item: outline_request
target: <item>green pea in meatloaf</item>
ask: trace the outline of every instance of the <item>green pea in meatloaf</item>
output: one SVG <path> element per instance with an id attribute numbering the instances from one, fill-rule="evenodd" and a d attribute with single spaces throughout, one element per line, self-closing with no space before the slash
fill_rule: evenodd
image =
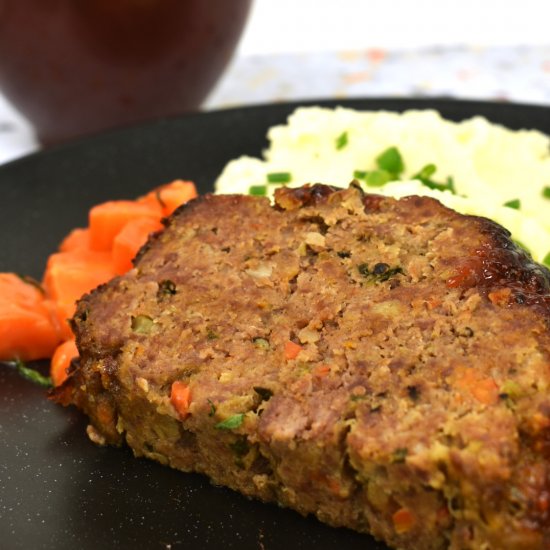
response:
<path id="1" fill-rule="evenodd" d="M 82 298 L 72 322 L 81 356 L 64 385 L 53 392 L 57 402 L 76 405 L 90 416 L 90 439 L 101 444 L 128 444 L 137 456 L 145 456 L 178 469 L 206 473 L 214 482 L 266 501 L 274 501 L 329 523 L 371 533 L 393 547 L 408 549 L 550 549 L 550 273 L 512 243 L 506 230 L 484 218 L 460 215 L 430 198 L 413 196 L 398 200 L 364 193 L 354 183 L 347 190 L 318 185 L 278 190 L 274 207 L 265 197 L 206 195 L 180 208 L 140 251 L 133 269 Z"/>

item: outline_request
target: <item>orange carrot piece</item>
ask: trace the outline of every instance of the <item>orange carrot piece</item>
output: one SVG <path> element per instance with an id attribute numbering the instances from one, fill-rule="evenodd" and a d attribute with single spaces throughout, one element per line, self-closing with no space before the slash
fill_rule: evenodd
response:
<path id="1" fill-rule="evenodd" d="M 60 340 L 59 332 L 56 330 L 56 326 L 50 317 L 39 311 L 32 311 L 15 305 L 9 306 L 2 304 L 0 308 L 0 360 L 10 361 L 17 358 L 24 361 L 28 361 L 50 357 Z"/>
<path id="2" fill-rule="evenodd" d="M 168 216 L 174 212 L 178 207 L 192 199 L 197 197 L 197 191 L 194 183 L 190 181 L 177 180 L 161 188 L 160 197 L 163 204 L 163 216 Z"/>
<path id="3" fill-rule="evenodd" d="M 156 204 L 161 206 L 162 210 L 162 215 L 166 217 L 173 213 L 176 208 L 194 198 L 197 197 L 197 191 L 194 183 L 190 181 L 179 180 L 175 180 L 153 190 L 146 195 L 138 199 L 138 202 L 149 204 Z"/>
<path id="4" fill-rule="evenodd" d="M 43 283 L 48 296 L 57 301 L 76 300 L 85 293 L 113 277 L 114 273 L 110 252 L 99 252 L 83 250 L 75 250 L 77 251 L 53 253 L 48 260 Z"/>
<path id="5" fill-rule="evenodd" d="M 489 377 L 484 379 L 479 380 L 470 390 L 475 399 L 482 403 L 487 405 L 491 405 L 497 403 L 499 399 L 499 392 L 498 387 L 493 378 Z"/>
<path id="6" fill-rule="evenodd" d="M 191 394 L 189 386 L 185 383 L 181 381 L 175 381 L 172 385 L 170 399 L 173 406 L 182 420 L 188 416 L 189 412 L 189 407 L 191 400 Z"/>
<path id="7" fill-rule="evenodd" d="M 487 377 L 479 373 L 474 369 L 470 367 L 457 369 L 458 377 L 456 384 L 459 389 L 469 392 L 477 401 L 486 405 L 491 405 L 497 403 L 499 399 L 499 390 L 497 385 L 492 377 Z"/>
<path id="8" fill-rule="evenodd" d="M 62 329 L 64 339 L 72 338 L 72 333 L 66 321 L 74 314 L 76 301 L 84 294 L 89 292 L 101 284 L 106 282 L 115 275 L 110 252 L 97 252 L 82 249 L 69 252 L 61 252 L 52 254 L 48 260 L 43 282 L 47 294 L 55 303 L 57 316 Z"/>
<path id="9" fill-rule="evenodd" d="M 44 294 L 41 290 L 39 284 L 31 279 L 26 280 L 14 273 L 0 273 L 0 303 L 14 303 L 21 306 L 27 306 L 31 307 L 44 299 Z"/>
<path id="10" fill-rule="evenodd" d="M 60 302 L 52 302 L 54 306 L 55 323 L 59 327 L 59 331 L 62 338 L 64 340 L 74 337 L 69 321 L 74 315 L 76 307 L 76 302 L 68 302 L 64 303 Z"/>
<path id="11" fill-rule="evenodd" d="M 407 508 L 399 508 L 392 516 L 394 527 L 397 534 L 403 534 L 411 530 L 414 526 L 416 522 L 416 518 L 411 511 Z"/>
<path id="12" fill-rule="evenodd" d="M 114 239 L 112 252 L 112 256 L 114 269 L 117 274 L 123 274 L 133 267 L 131 262 L 139 250 L 147 240 L 150 234 L 160 230 L 163 226 L 159 220 L 145 217 L 146 218 L 139 218 L 128 221 L 126 224 Z"/>
<path id="13" fill-rule="evenodd" d="M 284 355 L 285 359 L 290 360 L 295 359 L 298 355 L 302 349 L 303 348 L 299 345 L 291 341 L 287 341 L 285 344 L 284 349 Z"/>
<path id="14" fill-rule="evenodd" d="M 111 250 L 114 239 L 128 221 L 138 218 L 146 217 L 158 220 L 162 214 L 162 209 L 160 205 L 148 204 L 142 203 L 135 201 L 119 200 L 117 201 L 110 201 L 97 205 L 90 210 L 89 217 L 90 243 L 90 249 L 98 251 L 107 251 Z"/>
<path id="15" fill-rule="evenodd" d="M 327 376 L 330 372 L 330 366 L 325 364 L 323 364 L 316 366 L 313 370 L 313 375 L 317 377 L 322 377 L 320 378 Z"/>
<path id="16" fill-rule="evenodd" d="M 501 288 L 490 292 L 489 292 L 487 296 L 492 303 L 497 306 L 503 307 L 507 306 L 510 302 L 512 297 L 512 288 Z"/>
<path id="17" fill-rule="evenodd" d="M 50 365 L 50 374 L 54 386 L 61 385 L 67 377 L 67 371 L 73 359 L 79 356 L 78 350 L 74 339 L 70 339 L 65 341 L 58 346 L 53 354 Z"/>
<path id="18" fill-rule="evenodd" d="M 88 228 L 75 228 L 64 238 L 59 247 L 59 251 L 63 252 L 67 252 L 75 250 L 84 249 L 90 249 L 90 238 L 89 233 L 90 233 Z"/>
<path id="19" fill-rule="evenodd" d="M 59 330 L 48 304 L 42 292 L 35 286 L 24 281 L 13 273 L 0 273 L 0 360 L 10 360 L 19 359 L 27 361 L 49 357 L 61 339 Z"/>

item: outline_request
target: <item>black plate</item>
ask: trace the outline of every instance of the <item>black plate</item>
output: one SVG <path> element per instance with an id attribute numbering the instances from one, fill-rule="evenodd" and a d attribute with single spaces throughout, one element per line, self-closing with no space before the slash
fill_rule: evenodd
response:
<path id="1" fill-rule="evenodd" d="M 22 379 L 10 367 L 0 367 L 0 546 L 5 549 L 25 548 L 82 549 L 113 548 L 287 549 L 294 548 L 382 550 L 384 546 L 365 536 L 343 529 L 335 529 L 276 506 L 251 501 L 228 490 L 212 486 L 203 476 L 183 474 L 142 459 L 134 459 L 127 449 L 99 448 L 90 443 L 85 434 L 86 421 L 77 411 L 58 407 L 45 400 L 43 390 Z M 3 243 L 0 258 L 0 271 L 14 271 L 40 277 L 46 258 L 70 228 L 85 225 L 88 207 L 106 199 L 135 197 L 152 187 L 178 177 L 196 180 L 201 191 L 208 191 L 227 160 L 243 154 L 259 156 L 266 145 L 266 128 L 284 120 L 297 104 L 280 104 L 230 110 L 170 119 L 111 132 L 29 156 L 0 168 L 0 233 Z M 535 127 L 550 135 L 550 109 L 544 107 L 445 100 L 370 100 L 315 103 L 333 106 L 340 104 L 360 109 L 386 109 L 400 111 L 411 108 L 436 108 L 448 119 L 459 120 L 479 114 L 514 129 Z"/>

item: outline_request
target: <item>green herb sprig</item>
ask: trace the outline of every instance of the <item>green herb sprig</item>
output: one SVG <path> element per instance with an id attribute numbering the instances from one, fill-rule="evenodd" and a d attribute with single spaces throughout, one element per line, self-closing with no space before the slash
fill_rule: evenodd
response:
<path id="1" fill-rule="evenodd" d="M 24 378 L 34 383 L 43 387 L 49 388 L 53 387 L 53 383 L 51 377 L 41 374 L 38 370 L 28 367 L 24 362 L 19 359 L 15 359 L 15 366 L 19 374 Z"/>

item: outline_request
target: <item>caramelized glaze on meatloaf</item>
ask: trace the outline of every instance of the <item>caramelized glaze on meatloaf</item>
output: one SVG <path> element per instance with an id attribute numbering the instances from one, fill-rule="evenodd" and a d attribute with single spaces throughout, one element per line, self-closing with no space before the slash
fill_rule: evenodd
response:
<path id="1" fill-rule="evenodd" d="M 400 200 L 365 194 L 353 184 L 346 191 L 320 185 L 278 190 L 274 207 L 263 197 L 206 195 L 179 209 L 139 253 L 134 269 L 81 299 L 73 324 L 82 359 L 56 395 L 58 402 L 75 404 L 91 417 L 89 434 L 97 443 L 128 444 L 135 453 L 185 471 L 204 472 L 215 482 L 266 501 L 274 501 L 331 524 L 371 533 L 391 546 L 408 549 L 550 549 L 550 273 L 512 243 L 505 229 L 486 219 L 457 214 L 429 198 L 413 196 Z M 189 414 L 181 416 L 169 400 L 173 382 L 182 381 L 190 390 Z"/>

